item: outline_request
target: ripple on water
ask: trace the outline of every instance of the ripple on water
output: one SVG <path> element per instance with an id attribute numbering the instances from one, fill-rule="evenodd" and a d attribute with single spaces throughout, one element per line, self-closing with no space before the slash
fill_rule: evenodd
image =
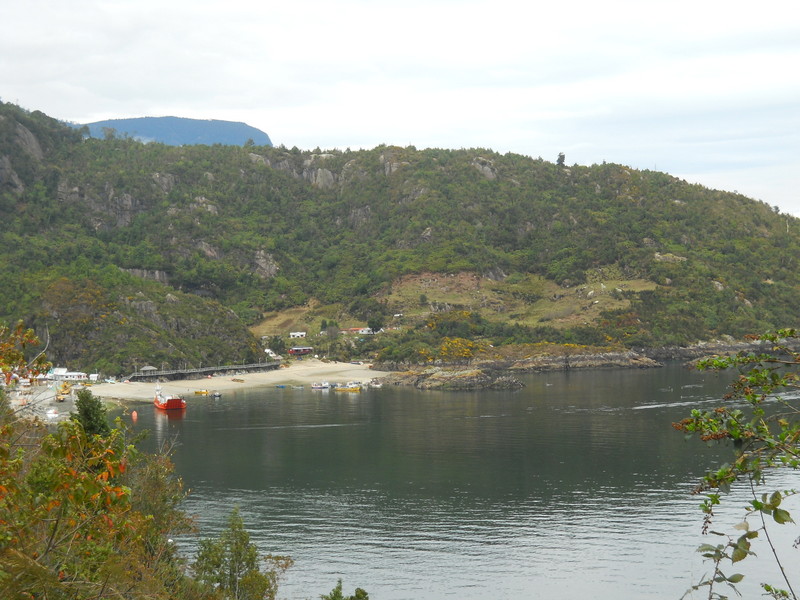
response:
<path id="1" fill-rule="evenodd" d="M 704 446 L 688 444 L 669 424 L 683 417 L 691 406 L 711 404 L 724 393 L 725 382 L 698 381 L 680 369 L 651 372 L 546 374 L 548 386 L 533 383 L 519 393 L 439 394 L 389 388 L 355 398 L 321 397 L 299 391 L 289 396 L 240 394 L 236 409 L 205 413 L 199 404 L 190 421 L 171 425 L 160 434 L 179 433 L 176 466 L 193 492 L 185 503 L 188 511 L 196 514 L 204 537 L 220 532 L 233 506 L 238 506 L 252 539 L 263 553 L 289 553 L 296 561 L 281 589 L 281 599 L 304 600 L 329 592 L 341 576 L 346 591 L 363 586 L 375 600 L 573 598 L 609 600 L 677 598 L 708 569 L 694 551 L 701 542 L 699 500 L 689 494 L 695 479 L 712 459 Z M 185 536 L 177 541 L 183 553 L 192 554 L 198 539 Z"/>

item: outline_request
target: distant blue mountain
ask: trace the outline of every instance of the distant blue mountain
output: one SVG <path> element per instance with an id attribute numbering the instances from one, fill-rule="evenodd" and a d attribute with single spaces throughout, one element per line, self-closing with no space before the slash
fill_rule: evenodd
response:
<path id="1" fill-rule="evenodd" d="M 113 119 L 86 124 L 92 137 L 105 138 L 107 130 L 113 130 L 116 137 L 130 137 L 145 142 L 158 142 L 170 145 L 211 145 L 215 144 L 230 145 L 243 145 L 250 139 L 257 145 L 272 146 L 272 142 L 266 133 L 244 123 L 218 120 L 206 120 L 172 117 L 140 117 L 142 118 Z"/>

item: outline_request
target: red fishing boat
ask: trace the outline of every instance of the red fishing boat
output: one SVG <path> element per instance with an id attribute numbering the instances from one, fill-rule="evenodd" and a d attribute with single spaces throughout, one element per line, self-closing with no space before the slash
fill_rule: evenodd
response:
<path id="1" fill-rule="evenodd" d="M 181 410 L 186 408 L 186 401 L 180 396 L 170 394 L 166 395 L 162 392 L 160 386 L 156 386 L 154 401 L 156 408 L 163 410 Z"/>

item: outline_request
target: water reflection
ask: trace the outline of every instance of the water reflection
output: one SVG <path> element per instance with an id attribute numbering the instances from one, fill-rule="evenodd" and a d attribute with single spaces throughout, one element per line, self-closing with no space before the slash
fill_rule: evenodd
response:
<path id="1" fill-rule="evenodd" d="M 528 377 L 527 387 L 518 392 L 444 393 L 385 388 L 352 396 L 269 389 L 229 394 L 224 401 L 197 399 L 182 420 L 154 417 L 155 443 L 177 437 L 176 466 L 192 492 L 186 509 L 197 514 L 204 533 L 209 536 L 222 527 L 232 507 L 237 504 L 262 552 L 290 553 L 296 561 L 280 596 L 298 600 L 326 594 L 341 576 L 347 590 L 359 585 L 381 600 L 588 597 L 606 599 L 678 597 L 706 570 L 693 550 L 700 542 L 698 500 L 688 493 L 712 458 L 701 445 L 688 443 L 669 426 L 696 405 L 715 402 L 723 393 L 726 380 L 673 367 L 646 371 L 575 372 Z M 190 553 L 197 540 L 182 539 L 181 548 Z"/>
<path id="2" fill-rule="evenodd" d="M 163 448 L 170 444 L 179 438 L 182 430 L 181 423 L 186 414 L 186 410 L 170 410 L 168 411 L 160 410 L 153 406 L 151 411 L 152 419 L 151 429 L 155 443 L 155 448 Z M 141 421 L 140 427 L 145 425 L 145 421 Z"/>

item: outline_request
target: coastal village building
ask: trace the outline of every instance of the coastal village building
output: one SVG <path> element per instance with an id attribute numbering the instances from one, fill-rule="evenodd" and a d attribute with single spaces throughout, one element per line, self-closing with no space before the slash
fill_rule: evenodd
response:
<path id="1" fill-rule="evenodd" d="M 53 381 L 58 382 L 66 381 L 69 382 L 82 382 L 97 381 L 99 375 L 95 374 L 89 375 L 83 372 L 68 371 L 68 368 L 57 367 L 59 368 L 53 368 L 48 374 L 47 378 Z"/>
<path id="2" fill-rule="evenodd" d="M 307 346 L 296 346 L 289 349 L 288 353 L 293 356 L 302 356 L 310 354 L 313 352 L 313 347 Z"/>

